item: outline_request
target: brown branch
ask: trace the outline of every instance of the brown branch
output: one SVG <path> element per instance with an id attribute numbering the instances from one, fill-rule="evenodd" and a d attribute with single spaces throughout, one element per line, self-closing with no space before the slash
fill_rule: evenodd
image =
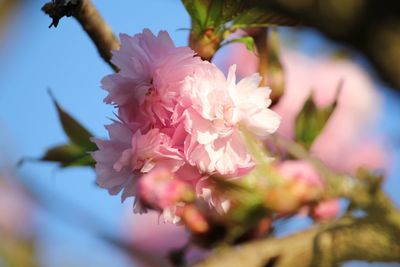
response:
<path id="1" fill-rule="evenodd" d="M 52 20 L 51 26 L 57 27 L 59 20 L 64 16 L 68 17 L 71 16 L 75 17 L 85 31 L 94 43 L 100 55 L 104 60 L 107 63 L 117 72 L 117 68 L 111 62 L 111 58 L 112 56 L 111 51 L 119 48 L 119 43 L 108 24 L 103 19 L 95 7 L 90 0 L 79 0 L 67 2 L 64 0 L 54 0 L 48 3 L 43 6 L 42 10 L 53 19 Z"/>
<path id="2" fill-rule="evenodd" d="M 221 251 L 203 261 L 192 266 L 195 267 L 208 267 L 227 266 L 234 267 L 239 266 L 254 267 L 271 266 L 267 264 L 272 261 L 274 267 L 290 267 L 294 266 L 299 267 L 336 266 L 341 263 L 352 260 L 359 260 L 373 262 L 400 262 L 400 225 L 393 226 L 391 224 L 378 221 L 374 221 L 369 218 L 355 220 L 346 218 L 329 225 L 324 225 L 280 239 L 274 238 L 270 238 L 260 241 L 253 242 L 237 247 Z"/>

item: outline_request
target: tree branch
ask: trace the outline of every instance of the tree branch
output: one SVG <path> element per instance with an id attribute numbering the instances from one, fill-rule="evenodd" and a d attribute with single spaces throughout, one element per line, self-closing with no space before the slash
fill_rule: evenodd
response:
<path id="1" fill-rule="evenodd" d="M 280 239 L 274 238 L 269 238 L 261 241 L 257 241 L 219 252 L 203 261 L 192 266 L 195 267 L 207 267 L 228 266 L 232 267 L 241 266 L 253 267 L 272 266 L 267 264 L 273 262 L 273 267 L 290 267 L 294 266 L 299 267 L 335 266 L 341 263 L 351 260 L 360 260 L 372 262 L 400 262 L 400 241 L 398 238 L 400 234 L 400 225 L 394 226 L 390 224 L 371 220 L 370 218 L 362 219 L 349 219 L 345 218 L 329 225 L 324 225 Z"/>
<path id="2" fill-rule="evenodd" d="M 106 63 L 108 63 L 115 71 L 119 70 L 111 63 L 111 50 L 119 49 L 119 43 L 108 24 L 103 19 L 95 7 L 90 0 L 78 0 L 72 1 L 58 0 L 54 0 L 46 4 L 42 8 L 43 11 L 52 18 L 51 26 L 57 27 L 59 20 L 66 15 L 66 17 L 73 16 L 77 20 L 96 46 L 99 53 Z"/>

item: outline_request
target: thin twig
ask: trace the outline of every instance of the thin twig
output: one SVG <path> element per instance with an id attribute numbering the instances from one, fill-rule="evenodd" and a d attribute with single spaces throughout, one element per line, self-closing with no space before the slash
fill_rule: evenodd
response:
<path id="1" fill-rule="evenodd" d="M 112 55 L 111 51 L 119 48 L 119 43 L 108 24 L 106 23 L 90 0 L 78 0 L 74 1 L 54 0 L 41 7 L 43 11 L 52 18 L 51 26 L 57 27 L 59 20 L 63 17 L 73 16 L 77 20 L 96 46 L 99 53 L 106 63 L 107 63 L 111 66 L 113 70 L 118 71 L 117 67 L 111 63 L 111 59 Z"/>

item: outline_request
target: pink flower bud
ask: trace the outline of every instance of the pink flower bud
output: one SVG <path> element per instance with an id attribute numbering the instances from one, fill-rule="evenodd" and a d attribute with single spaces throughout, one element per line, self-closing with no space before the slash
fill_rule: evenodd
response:
<path id="1" fill-rule="evenodd" d="M 281 163 L 278 168 L 282 176 L 284 176 L 289 184 L 286 188 L 291 189 L 286 192 L 290 203 L 296 203 L 301 204 L 299 207 L 305 204 L 317 201 L 321 198 L 322 194 L 325 190 L 324 185 L 320 177 L 316 171 L 311 165 L 311 164 L 305 161 L 286 161 Z M 334 218 L 339 211 L 339 199 L 331 199 L 329 200 L 320 202 L 315 207 L 310 210 L 308 205 L 307 207 L 307 213 L 310 213 L 313 218 L 318 220 Z"/>
<path id="2" fill-rule="evenodd" d="M 340 204 L 338 199 L 332 199 L 325 201 L 321 202 L 315 207 L 311 210 L 311 217 L 315 219 L 316 220 L 325 220 L 335 218 L 338 213 L 340 209 Z"/>
<path id="3" fill-rule="evenodd" d="M 141 177 L 139 181 L 139 197 L 140 201 L 152 208 L 159 210 L 162 210 L 175 205 L 180 202 L 188 202 L 192 201 L 195 195 L 192 187 L 187 183 L 176 178 L 174 174 L 167 169 L 160 167 L 161 168 L 156 168 Z"/>
<path id="4" fill-rule="evenodd" d="M 206 219 L 196 207 L 197 206 L 191 205 L 186 205 L 180 209 L 177 213 L 182 218 L 183 222 L 189 230 L 195 234 L 201 234 L 207 232 L 209 229 L 209 225 Z"/>
<path id="5" fill-rule="evenodd" d="M 311 164 L 305 161 L 285 161 L 280 164 L 278 168 L 280 173 L 286 180 L 288 182 L 292 184 L 292 193 L 299 199 L 304 202 L 309 202 L 315 200 L 320 194 L 324 187 L 320 177 Z"/>
<path id="6" fill-rule="evenodd" d="M 289 184 L 282 186 L 278 186 L 270 189 L 265 193 L 264 203 L 266 207 L 276 212 L 285 214 L 294 212 L 300 208 L 301 204 L 299 198 L 290 192 Z"/>

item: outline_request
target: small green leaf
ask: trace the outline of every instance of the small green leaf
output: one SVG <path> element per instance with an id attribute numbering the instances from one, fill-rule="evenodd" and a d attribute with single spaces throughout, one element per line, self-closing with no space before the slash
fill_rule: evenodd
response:
<path id="1" fill-rule="evenodd" d="M 221 21 L 223 24 L 222 17 L 222 13 L 224 1 L 222 0 L 214 0 L 209 3 L 207 11 L 207 18 L 204 26 L 207 27 L 218 27 L 221 25 Z"/>
<path id="2" fill-rule="evenodd" d="M 212 29 L 220 34 L 227 23 L 233 19 L 241 13 L 247 6 L 247 2 L 243 0 L 182 0 L 185 7 L 191 17 L 192 23 L 192 29 L 195 34 L 199 35 L 209 29 Z"/>
<path id="3" fill-rule="evenodd" d="M 247 50 L 251 51 L 249 52 L 254 52 L 254 39 L 250 36 L 245 36 L 243 37 L 231 39 L 223 43 L 222 45 L 226 45 L 232 43 L 242 43 L 246 45 Z"/>
<path id="4" fill-rule="evenodd" d="M 246 0 L 225 0 L 222 12 L 222 18 L 224 22 L 227 22 L 231 21 L 243 12 L 243 11 L 248 9 L 248 1 Z"/>
<path id="5" fill-rule="evenodd" d="M 87 130 L 76 120 L 72 116 L 65 112 L 55 99 L 53 95 L 49 92 L 52 99 L 57 110 L 58 115 L 64 131 L 67 135 L 71 141 L 73 143 L 83 148 L 87 151 L 93 151 L 97 149 L 96 145 L 90 140 L 93 135 Z"/>
<path id="6" fill-rule="evenodd" d="M 204 28 L 206 23 L 207 17 L 208 7 L 210 3 L 213 0 L 181 0 L 184 5 L 192 20 L 192 27 L 200 29 Z"/>
<path id="7" fill-rule="evenodd" d="M 231 28 L 234 29 L 242 28 L 263 27 L 267 27 L 272 25 L 283 26 L 294 26 L 299 24 L 299 22 L 280 14 L 273 11 L 261 8 L 250 8 L 246 9 L 241 13 L 233 20 Z"/>
<path id="8" fill-rule="evenodd" d="M 67 167 L 78 166 L 85 166 L 94 167 L 96 163 L 96 162 L 90 154 L 85 154 L 85 155 L 69 163 Z"/>
<path id="9" fill-rule="evenodd" d="M 86 152 L 80 147 L 74 144 L 63 144 L 65 145 L 60 145 L 49 149 L 41 159 L 42 160 L 46 161 L 63 162 L 67 162 L 72 161 L 78 158 L 83 154 Z"/>
<path id="10" fill-rule="evenodd" d="M 39 159 L 43 161 L 47 161 L 59 163 L 62 167 L 79 166 L 94 166 L 94 160 L 91 155 L 90 155 L 81 147 L 75 144 L 71 143 L 57 146 L 50 149 Z"/>
<path id="11" fill-rule="evenodd" d="M 320 108 L 317 107 L 313 99 L 313 94 L 312 92 L 304 104 L 302 109 L 296 118 L 295 123 L 295 140 L 305 146 L 305 148 L 309 149 L 315 140 L 317 138 L 324 128 L 335 109 L 337 102 L 338 97 L 342 83 L 340 83 L 337 92 L 334 102 L 326 107 Z"/>

